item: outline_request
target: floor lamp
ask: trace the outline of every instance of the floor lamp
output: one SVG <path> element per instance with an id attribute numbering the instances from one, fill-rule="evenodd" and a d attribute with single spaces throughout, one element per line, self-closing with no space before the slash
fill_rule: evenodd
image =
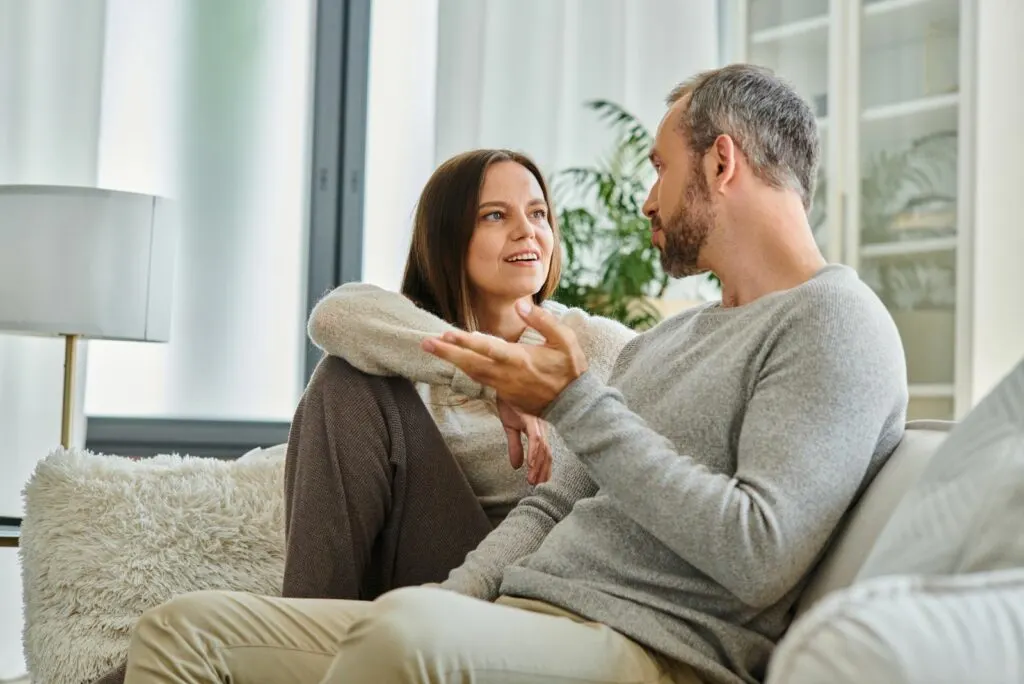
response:
<path id="1" fill-rule="evenodd" d="M 165 342 L 169 339 L 174 261 L 177 244 L 177 225 L 172 204 L 162 197 L 81 186 L 29 185 L 0 185 L 0 332 L 63 337 L 65 341 L 62 405 L 60 417 L 61 443 L 65 448 L 72 446 L 77 349 L 80 339 L 96 339 Z M 0 525 L 0 546 L 17 546 L 19 518 L 5 518 Z"/>

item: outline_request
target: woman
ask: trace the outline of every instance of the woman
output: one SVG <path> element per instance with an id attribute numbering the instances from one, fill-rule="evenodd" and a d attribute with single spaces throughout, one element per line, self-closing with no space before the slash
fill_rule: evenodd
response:
<path id="1" fill-rule="evenodd" d="M 477 150 L 459 155 L 442 164 L 428 181 L 419 199 L 401 295 L 364 284 L 345 284 L 323 298 L 313 310 L 309 324 L 310 338 L 328 354 L 315 372 L 297 410 L 289 440 L 286 473 L 286 554 L 284 596 L 369 599 L 396 587 L 443 581 L 529 491 L 550 475 L 547 440 L 536 418 L 516 427 L 527 434 L 528 472 L 512 468 L 521 462 L 519 434 L 507 434 L 498 417 L 493 393 L 470 380 L 453 366 L 421 350 L 421 341 L 456 327 L 534 344 L 544 342 L 515 312 L 515 302 L 527 298 L 559 315 L 577 333 L 594 371 L 607 379 L 617 355 L 633 333 L 617 322 L 568 309 L 546 299 L 556 288 L 560 274 L 560 245 L 546 183 L 536 165 L 523 155 L 505 150 Z M 524 550 L 491 543 L 486 561 L 508 563 L 523 555 Z M 550 437 L 556 465 L 563 447 L 555 434 Z"/>
<path id="2" fill-rule="evenodd" d="M 530 159 L 513 151 L 484 149 L 461 154 L 442 164 L 429 179 L 419 199 L 401 295 L 362 283 L 345 284 L 325 296 L 312 311 L 307 330 L 314 343 L 326 352 L 298 404 L 289 435 L 285 473 L 286 539 L 284 597 L 370 599 L 397 587 L 435 582 L 480 598 L 493 598 L 500 569 L 536 549 L 552 518 L 521 506 L 516 517 L 498 526 L 531 490 L 554 474 L 573 495 L 565 497 L 567 506 L 592 486 L 556 435 L 546 435 L 538 420 L 529 418 L 506 433 L 493 393 L 420 347 L 421 341 L 457 327 L 531 344 L 544 343 L 538 332 L 528 329 L 514 309 L 517 301 L 527 298 L 553 312 L 578 335 L 592 371 L 607 379 L 619 351 L 634 334 L 621 324 L 546 300 L 558 285 L 561 258 L 556 225 L 544 177 Z M 124 682 L 123 666 L 94 684 Z M 524 472 L 519 431 L 526 435 L 529 468 Z"/>

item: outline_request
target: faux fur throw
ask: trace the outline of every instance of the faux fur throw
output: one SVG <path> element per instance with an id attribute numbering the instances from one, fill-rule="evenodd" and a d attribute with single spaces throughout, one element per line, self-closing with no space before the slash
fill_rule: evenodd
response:
<path id="1" fill-rule="evenodd" d="M 57 450 L 39 463 L 24 492 L 26 506 L 21 543 L 25 613 L 24 648 L 31 679 L 35 684 L 81 684 L 120 664 L 126 655 L 132 628 L 143 611 L 181 593 L 204 589 L 229 589 L 279 596 L 282 584 L 284 539 L 283 492 L 284 446 L 252 452 L 236 462 L 168 455 L 140 460 L 94 454 L 79 450 Z"/>

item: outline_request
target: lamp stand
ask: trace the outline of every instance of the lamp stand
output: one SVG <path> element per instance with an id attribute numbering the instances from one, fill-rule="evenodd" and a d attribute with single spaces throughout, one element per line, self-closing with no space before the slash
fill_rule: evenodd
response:
<path id="1" fill-rule="evenodd" d="M 72 429 L 74 410 L 74 400 L 78 334 L 65 334 L 65 346 L 61 432 L 61 444 L 65 449 L 69 449 L 71 445 Z M 17 518 L 0 518 L 0 548 L 20 547 L 20 530 L 21 520 Z"/>
<path id="2" fill-rule="evenodd" d="M 61 444 L 65 449 L 69 449 L 71 445 L 76 369 L 78 334 L 66 334 L 65 339 L 65 346 L 63 392 L 61 430 Z"/>

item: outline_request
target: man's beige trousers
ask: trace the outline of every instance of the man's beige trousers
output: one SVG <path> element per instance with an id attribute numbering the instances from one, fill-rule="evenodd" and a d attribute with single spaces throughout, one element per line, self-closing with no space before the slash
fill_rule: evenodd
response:
<path id="1" fill-rule="evenodd" d="M 573 683 L 700 684 L 692 669 L 653 653 L 603 625 L 587 622 L 544 603 L 509 598 L 491 604 L 439 589 L 420 587 L 395 590 L 373 602 L 274 598 L 234 592 L 200 592 L 184 595 L 146 613 L 138 624 L 130 648 L 126 684 L 200 683 L 265 684 L 317 683 L 344 684 L 465 684 Z"/>

